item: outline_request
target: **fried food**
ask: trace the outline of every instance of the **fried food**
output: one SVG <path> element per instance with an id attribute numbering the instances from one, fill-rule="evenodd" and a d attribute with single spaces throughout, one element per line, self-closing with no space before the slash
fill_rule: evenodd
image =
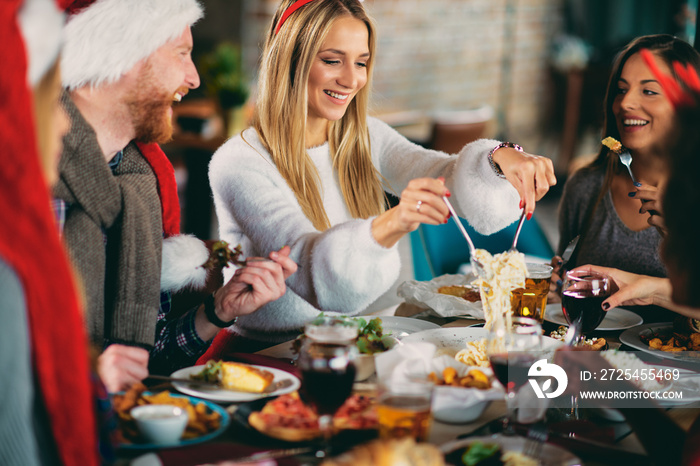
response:
<path id="1" fill-rule="evenodd" d="M 182 439 L 196 438 L 215 430 L 221 425 L 221 415 L 217 412 L 211 410 L 203 403 L 192 404 L 189 398 L 171 395 L 167 390 L 156 394 L 145 394 L 146 388 L 142 383 L 137 383 L 123 394 L 113 395 L 113 406 L 118 418 L 120 439 L 120 443 L 139 443 L 140 435 L 135 422 L 130 413 L 133 407 L 151 404 L 173 405 L 181 408 L 187 412 L 189 420 Z"/>
<path id="2" fill-rule="evenodd" d="M 456 369 L 452 367 L 448 367 L 443 370 L 441 379 L 435 372 L 431 372 L 428 377 L 429 380 L 437 385 L 453 386 L 467 388 L 490 389 L 492 385 L 488 376 L 483 372 L 481 370 L 475 369 L 470 370 L 465 376 L 459 377 Z"/>
<path id="3" fill-rule="evenodd" d="M 468 285 L 451 285 L 449 286 L 443 286 L 438 288 L 438 293 L 443 294 L 454 296 L 464 299 L 470 302 L 475 302 L 481 300 L 480 291 Z"/>
<path id="4" fill-rule="evenodd" d="M 612 151 L 618 154 L 622 151 L 623 147 L 622 147 L 621 143 L 614 138 L 610 137 L 606 137 L 606 138 L 602 140 L 602 144 L 609 148 Z"/>

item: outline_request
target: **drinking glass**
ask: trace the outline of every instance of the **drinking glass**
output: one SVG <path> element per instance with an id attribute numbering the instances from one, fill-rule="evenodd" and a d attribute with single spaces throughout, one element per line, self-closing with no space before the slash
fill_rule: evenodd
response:
<path id="1" fill-rule="evenodd" d="M 379 437 L 385 439 L 393 439 L 410 437 L 419 442 L 427 442 L 431 421 L 431 407 L 434 384 L 428 381 L 396 381 L 388 380 L 380 383 L 378 392 L 377 413 L 379 425 Z"/>
<path id="2" fill-rule="evenodd" d="M 513 290 L 511 294 L 511 307 L 514 316 L 528 317 L 533 318 L 542 323 L 544 319 L 546 304 L 550 286 L 550 281 L 553 269 L 550 265 L 542 263 L 526 263 L 527 271 L 525 283 L 525 287 Z"/>
<path id="3" fill-rule="evenodd" d="M 330 443 L 333 433 L 333 416 L 351 394 L 356 372 L 354 361 L 357 353 L 356 342 L 359 327 L 352 321 L 325 316 L 305 326 L 305 337 L 297 363 L 302 375 L 301 397 L 314 408 L 319 417 L 319 427 L 323 436 L 323 447 L 316 452 L 317 457 L 326 457 L 330 450 Z"/>
<path id="4" fill-rule="evenodd" d="M 594 330 L 600 325 L 606 314 L 602 307 L 603 301 L 609 297 L 617 287 L 612 278 L 602 273 L 581 270 L 566 272 L 562 290 L 562 306 L 563 312 L 570 326 L 574 328 L 575 339 L 572 346 L 580 346 L 584 344 L 586 334 Z M 566 417 L 575 420 L 579 419 L 579 403 L 577 395 L 571 395 L 571 407 Z"/>
<path id="5" fill-rule="evenodd" d="M 585 340 L 585 335 L 598 327 L 607 313 L 602 309 L 602 303 L 613 293 L 615 286 L 613 279 L 605 274 L 580 270 L 578 271 L 570 271 L 565 274 L 565 278 L 562 288 L 562 308 L 569 325 L 575 327 L 578 337 L 573 346 L 580 346 Z"/>
<path id="6" fill-rule="evenodd" d="M 515 412 L 516 393 L 528 381 L 528 372 L 533 363 L 542 357 L 541 346 L 542 329 L 540 323 L 533 318 L 513 317 L 511 328 L 503 326 L 489 330 L 486 345 L 486 353 L 495 376 L 506 389 L 507 396 L 506 398 L 507 414 L 504 421 L 502 434 L 507 435 L 514 435 L 515 431 L 513 427 Z"/>

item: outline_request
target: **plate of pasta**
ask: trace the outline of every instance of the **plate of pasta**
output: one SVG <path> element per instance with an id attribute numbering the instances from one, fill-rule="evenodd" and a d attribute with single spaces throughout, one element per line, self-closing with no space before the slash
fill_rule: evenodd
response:
<path id="1" fill-rule="evenodd" d="M 426 342 L 434 344 L 437 348 L 435 356 L 448 355 L 470 366 L 488 367 L 488 361 L 485 350 L 485 340 L 488 334 L 487 329 L 474 327 L 454 327 L 452 328 L 442 328 L 417 332 L 403 338 L 403 343 L 414 342 Z M 542 350 L 547 351 L 554 350 L 564 343 L 543 335 L 542 340 Z"/>

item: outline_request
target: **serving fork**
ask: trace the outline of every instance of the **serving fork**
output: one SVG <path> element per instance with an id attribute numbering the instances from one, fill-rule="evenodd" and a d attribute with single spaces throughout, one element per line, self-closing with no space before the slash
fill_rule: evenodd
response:
<path id="1" fill-rule="evenodd" d="M 509 252 L 516 251 L 516 245 L 525 219 L 526 213 L 524 207 L 520 218 L 519 221 L 512 244 L 511 249 L 510 247 Z"/>
<path id="2" fill-rule="evenodd" d="M 447 197 L 443 195 L 443 199 L 448 208 L 455 223 L 469 245 L 470 255 L 470 261 L 473 268 L 477 275 L 478 276 L 488 279 L 489 277 L 483 265 L 475 256 L 476 249 L 468 233 L 464 227 L 457 214 Z"/>

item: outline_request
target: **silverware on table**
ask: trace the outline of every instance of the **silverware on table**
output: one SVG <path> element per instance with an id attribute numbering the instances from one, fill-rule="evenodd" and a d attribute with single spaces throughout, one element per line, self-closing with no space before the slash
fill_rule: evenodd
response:
<path id="1" fill-rule="evenodd" d="M 198 386 L 202 386 L 213 389 L 224 390 L 229 390 L 227 388 L 218 383 L 192 379 L 177 378 L 173 377 L 151 374 L 146 378 L 151 379 L 179 383 Z M 263 393 L 263 394 L 275 392 L 275 391 L 289 387 L 294 383 L 289 379 L 284 379 L 272 383 L 268 387 Z M 236 390 L 230 390 L 231 391 L 238 391 Z"/>
<path id="2" fill-rule="evenodd" d="M 526 436 L 527 440 L 523 451 L 525 455 L 538 460 L 541 458 L 543 444 L 547 442 L 549 436 L 547 425 L 543 422 L 537 422 L 528 428 Z"/>
<path id="3" fill-rule="evenodd" d="M 230 461 L 237 463 L 243 463 L 254 462 L 269 459 L 281 458 L 299 455 L 312 452 L 315 449 L 311 447 L 298 447 L 300 448 L 295 448 L 272 450 L 256 453 L 245 457 L 235 458 Z"/>

